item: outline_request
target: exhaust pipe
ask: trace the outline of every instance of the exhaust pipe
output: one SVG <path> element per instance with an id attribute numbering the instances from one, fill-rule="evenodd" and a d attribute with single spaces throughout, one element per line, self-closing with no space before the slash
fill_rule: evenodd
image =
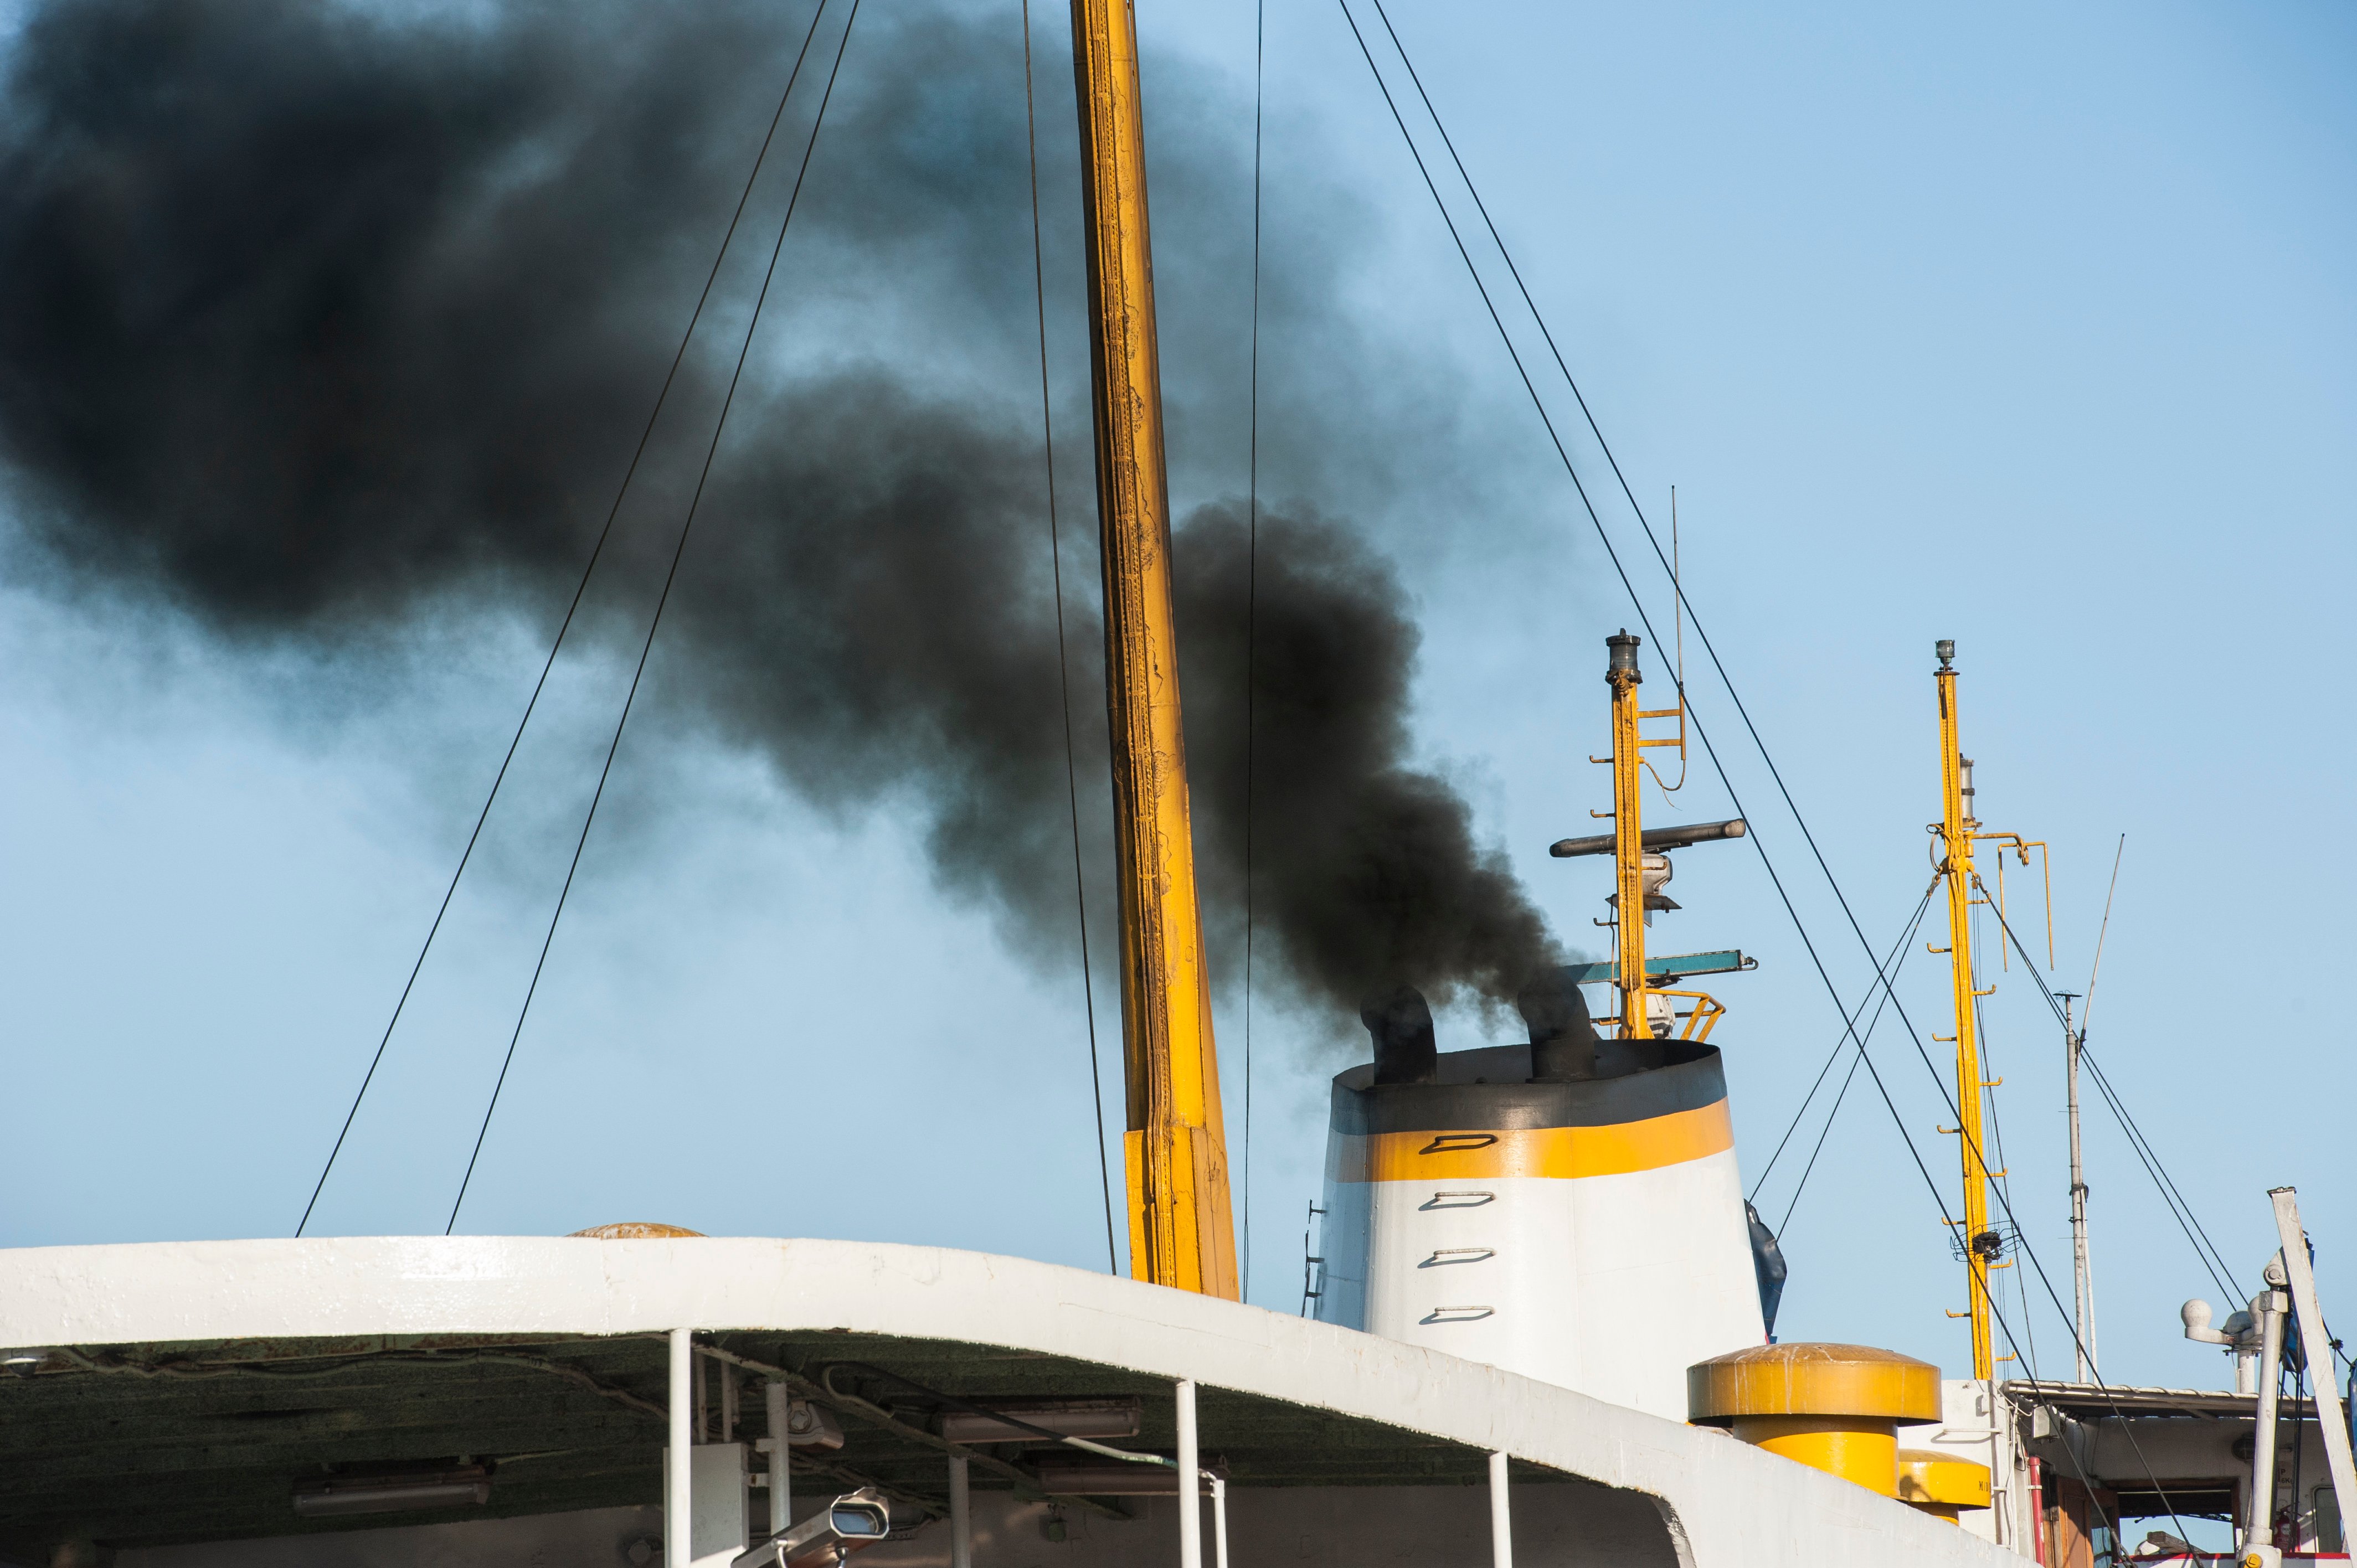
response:
<path id="1" fill-rule="evenodd" d="M 1596 1075 L 1596 1058 L 1600 1041 L 1580 988 L 1565 970 L 1552 967 L 1534 977 L 1517 998 L 1517 1005 L 1530 1030 L 1533 1081 L 1591 1080 Z"/>
<path id="2" fill-rule="evenodd" d="M 1376 1069 L 1372 1082 L 1376 1085 L 1432 1083 L 1437 1078 L 1437 1044 L 1432 1015 L 1426 1000 L 1417 989 L 1405 985 L 1362 1004 L 1360 1017 L 1372 1036 Z"/>

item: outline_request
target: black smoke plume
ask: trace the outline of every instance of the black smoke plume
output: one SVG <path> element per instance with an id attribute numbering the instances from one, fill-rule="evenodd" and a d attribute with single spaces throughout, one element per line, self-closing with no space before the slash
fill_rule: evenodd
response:
<path id="1" fill-rule="evenodd" d="M 554 620 L 611 500 L 810 13 L 794 5 L 557 4 L 365 9 L 319 0 L 52 0 L 29 10 L 0 102 L 0 445 L 20 534 L 56 581 L 158 597 L 229 642 L 348 643 L 459 610 Z M 670 615 L 664 702 L 767 760 L 791 789 L 843 812 L 892 800 L 920 812 L 942 885 L 996 910 L 1018 948 L 1060 944 L 1070 918 L 1061 726 L 1036 413 L 1026 388 L 1030 275 L 1018 35 L 999 13 L 895 5 L 863 15 L 779 275 L 773 312 L 792 343 L 755 356 Z M 1396 983 L 1508 1000 L 1551 950 L 1542 919 L 1446 782 L 1412 766 L 1408 711 L 1417 634 L 1392 569 L 1335 521 L 1265 515 L 1258 549 L 1252 830 L 1256 929 L 1302 994 L 1347 1004 Z M 1232 938 L 1244 891 L 1244 528 L 1232 507 L 1199 510 L 1177 543 L 1198 832 L 1220 931 Z M 591 637 L 623 638 L 661 568 L 839 22 L 826 21 L 733 261 L 599 580 L 637 585 L 591 617 Z M 1221 258 L 1185 236 L 1201 191 L 1241 185 L 1232 148 L 1193 133 L 1183 91 L 1157 123 L 1157 198 L 1167 332 L 1178 279 Z M 1092 552 L 1067 560 L 1069 639 L 1089 784 L 1104 775 Z M 1057 295 L 1072 305 L 1075 204 L 1050 198 Z M 1042 103 L 1051 187 L 1071 158 L 1069 95 Z M 1067 479 L 1068 530 L 1087 542 L 1088 486 Z"/>

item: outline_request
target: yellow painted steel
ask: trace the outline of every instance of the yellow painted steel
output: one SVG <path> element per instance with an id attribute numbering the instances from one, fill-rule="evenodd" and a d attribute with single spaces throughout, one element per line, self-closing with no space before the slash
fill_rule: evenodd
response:
<path id="1" fill-rule="evenodd" d="M 1737 1437 L 1888 1496 L 1899 1495 L 1898 1426 L 1941 1419 L 1942 1401 L 1938 1367 L 1894 1352 L 1845 1344 L 1800 1343 L 1748 1348 L 1696 1364 L 1687 1373 L 1690 1421 L 1729 1426 Z"/>
<path id="2" fill-rule="evenodd" d="M 1333 1171 L 1340 1182 L 1466 1180 L 1523 1176 L 1568 1179 L 1647 1171 L 1708 1156 L 1734 1147 L 1727 1102 L 1723 1101 L 1621 1124 L 1442 1133 L 1415 1132 L 1341 1136 L 1336 1142 Z"/>
<path id="3" fill-rule="evenodd" d="M 1620 637 L 1628 642 L 1628 657 L 1610 659 L 1607 678 L 1611 690 L 1613 806 L 1615 829 L 1617 972 L 1620 998 L 1620 1038 L 1650 1037 L 1646 996 L 1643 851 L 1641 845 L 1641 763 L 1642 745 L 1638 686 L 1642 682 L 1636 658 L 1638 639 L 1623 630 Z"/>
<path id="4" fill-rule="evenodd" d="M 1992 1486 L 1989 1466 L 1941 1451 L 1900 1448 L 1898 1452 L 1898 1498 L 1919 1510 L 1959 1523 L 1962 1511 L 1992 1507 Z"/>
<path id="5" fill-rule="evenodd" d="M 1979 1076 L 1975 989 L 1971 940 L 1970 910 L 1975 882 L 1974 846 L 1977 821 L 1966 815 L 1954 669 L 1944 660 L 1935 677 L 1938 696 L 1943 790 L 1942 874 L 1946 886 L 1956 1055 L 1956 1102 L 1960 1118 L 1963 1182 L 1963 1238 L 1969 1292 L 1967 1306 L 1975 1379 L 1985 1380 L 1993 1376 L 1994 1363 L 1988 1274 L 1991 1259 L 1982 1251 L 1977 1240 L 1989 1230 L 1982 1114 L 1984 1085 Z"/>
<path id="6" fill-rule="evenodd" d="M 1868 1422 L 1855 1417 L 1759 1416 L 1735 1418 L 1731 1429 L 1738 1439 L 1850 1481 L 1883 1496 L 1898 1496 L 1898 1450 L 1895 1423 Z"/>
<path id="7" fill-rule="evenodd" d="M 1097 478 L 1103 560 L 1108 699 L 1120 907 L 1120 952 L 1128 1132 L 1124 1138 L 1134 1277 L 1235 1300 L 1238 1289 L 1214 1037 L 1194 865 L 1169 571 L 1169 522 L 1135 33 L 1130 6 L 1116 0 L 1073 0 L 1072 16 L 1086 221 Z"/>

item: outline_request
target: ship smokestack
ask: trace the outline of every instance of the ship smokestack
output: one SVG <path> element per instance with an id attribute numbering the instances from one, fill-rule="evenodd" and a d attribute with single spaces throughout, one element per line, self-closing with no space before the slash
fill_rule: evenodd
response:
<path id="1" fill-rule="evenodd" d="M 1561 968 L 1550 968 L 1533 980 L 1517 997 L 1517 1006 L 1530 1029 L 1533 1081 L 1564 1081 L 1591 1079 L 1596 1076 L 1596 1058 L 1600 1040 L 1579 986 Z"/>
<path id="2" fill-rule="evenodd" d="M 1437 1057 L 1434 1021 L 1426 997 L 1415 988 L 1404 985 L 1362 1005 L 1360 1016 L 1373 1038 L 1376 1085 L 1432 1083 L 1437 1077 Z"/>

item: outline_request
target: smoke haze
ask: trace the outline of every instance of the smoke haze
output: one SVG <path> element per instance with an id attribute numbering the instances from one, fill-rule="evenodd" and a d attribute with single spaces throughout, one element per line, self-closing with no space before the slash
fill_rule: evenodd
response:
<path id="1" fill-rule="evenodd" d="M 771 5 L 512 4 L 488 10 L 362 11 L 308 0 L 61 0 L 29 12 L 0 108 L 0 441 L 20 529 L 58 582 L 157 597 L 228 642 L 347 644 L 451 612 L 544 618 L 552 631 L 626 467 L 810 14 Z M 1018 951 L 1065 953 L 1071 910 L 1063 746 L 1033 353 L 1019 33 L 996 14 L 880 5 L 860 19 L 780 270 L 776 294 L 665 623 L 662 703 L 767 760 L 788 789 L 839 814 L 890 804 L 917 813 L 942 886 L 993 911 Z M 1251 844 L 1260 937 L 1303 998 L 1345 1008 L 1390 983 L 1508 1000 L 1553 950 L 1543 921 L 1456 791 L 1411 763 L 1415 627 L 1396 574 L 1342 522 L 1289 508 L 1259 524 Z M 831 8 L 593 596 L 587 636 L 626 641 L 641 630 L 830 60 L 841 7 Z M 1246 525 L 1225 502 L 1192 513 L 1176 543 L 1195 811 L 1216 940 L 1232 946 L 1244 888 Z M 1157 259 L 1165 274 L 1220 263 L 1232 237 L 1189 238 L 1201 195 L 1248 178 L 1180 102 L 1157 115 Z M 1084 788 L 1103 791 L 1102 651 L 1086 467 L 1065 471 L 1067 633 Z M 1068 77 L 1042 66 L 1041 133 L 1052 314 L 1076 305 L 1078 253 Z M 1174 412 L 1233 392 L 1173 384 Z M 1066 424 L 1060 456 L 1086 460 L 1086 428 Z"/>

